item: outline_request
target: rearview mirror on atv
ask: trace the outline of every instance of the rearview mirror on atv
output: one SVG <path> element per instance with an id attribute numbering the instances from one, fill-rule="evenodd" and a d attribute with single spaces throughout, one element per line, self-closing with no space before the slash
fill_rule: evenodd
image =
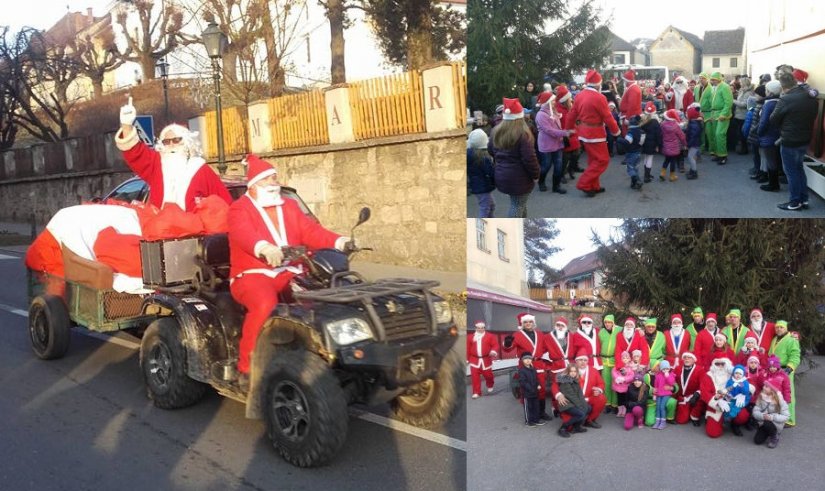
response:
<path id="1" fill-rule="evenodd" d="M 369 207 L 363 207 L 360 211 L 358 221 L 353 228 L 354 228 L 369 220 L 369 219 L 371 215 L 371 211 Z"/>

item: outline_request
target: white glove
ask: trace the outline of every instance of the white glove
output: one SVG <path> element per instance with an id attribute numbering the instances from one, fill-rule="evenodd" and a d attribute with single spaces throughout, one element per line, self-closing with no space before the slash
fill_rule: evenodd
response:
<path id="1" fill-rule="evenodd" d="M 280 266 L 283 261 L 284 257 L 282 250 L 278 247 L 270 243 L 266 243 L 259 248 L 258 256 L 263 258 L 270 266 Z"/>
<path id="2" fill-rule="evenodd" d="M 498 355 L 496 351 L 492 350 L 490 351 L 490 355 L 493 359 L 494 358 L 498 357 Z"/>
<path id="3" fill-rule="evenodd" d="M 120 112 L 120 121 L 121 125 L 125 125 L 132 126 L 136 119 L 136 110 L 132 102 L 132 98 L 133 97 L 129 96 L 127 104 L 121 107 Z"/>
<path id="4" fill-rule="evenodd" d="M 719 399 L 718 406 L 722 411 L 726 413 L 730 411 L 730 405 L 728 401 L 724 400 L 720 400 Z"/>
<path id="5" fill-rule="evenodd" d="M 740 394 L 735 397 L 735 401 L 736 407 L 741 408 L 745 406 L 745 396 L 744 394 Z"/>

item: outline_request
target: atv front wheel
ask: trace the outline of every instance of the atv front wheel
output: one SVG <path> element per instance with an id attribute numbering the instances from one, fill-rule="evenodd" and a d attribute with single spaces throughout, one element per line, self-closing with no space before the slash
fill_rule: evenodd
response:
<path id="1" fill-rule="evenodd" d="M 415 426 L 425 428 L 430 428 L 438 425 L 448 420 L 455 410 L 459 397 L 459 391 L 464 385 L 464 377 L 462 371 L 463 364 L 457 352 L 452 350 L 443 360 L 435 378 L 425 380 L 409 388 L 403 394 L 396 397 L 391 403 L 392 410 L 398 419 Z"/>
<path id="2" fill-rule="evenodd" d="M 48 294 L 34 297 L 31 303 L 28 316 L 30 337 L 33 349 L 37 357 L 47 360 L 62 358 L 68 350 L 70 335 L 71 322 L 66 307 L 61 298 Z"/>
<path id="3" fill-rule="evenodd" d="M 148 397 L 152 400 L 155 406 L 164 409 L 173 409 L 187 407 L 199 401 L 205 393 L 206 385 L 190 378 L 186 372 L 186 351 L 181 339 L 181 329 L 175 319 L 171 317 L 163 317 L 152 322 L 145 331 L 140 350 L 140 365 L 147 388 Z"/>
<path id="4" fill-rule="evenodd" d="M 338 380 L 324 362 L 316 355 L 309 351 L 296 351 L 276 352 L 268 368 L 265 378 L 266 404 L 265 411 L 270 437 L 274 446 L 286 461 L 299 467 L 312 467 L 326 463 L 340 450 L 346 439 L 348 427 L 347 401 Z"/>

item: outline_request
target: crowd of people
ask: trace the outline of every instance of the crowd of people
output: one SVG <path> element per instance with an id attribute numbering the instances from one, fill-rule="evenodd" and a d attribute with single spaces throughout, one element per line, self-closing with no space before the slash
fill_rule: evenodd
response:
<path id="1" fill-rule="evenodd" d="M 789 331 L 787 321 L 768 322 L 759 308 L 750 310 L 748 325 L 742 323 L 740 309 L 731 309 L 725 317 L 725 326 L 719 324 L 715 313 L 704 313 L 700 306 L 691 312 L 691 323 L 685 327 L 681 314 L 672 314 L 667 331 L 660 330 L 657 318 L 648 318 L 641 322 L 630 316 L 617 328 L 614 315 L 604 315 L 602 327 L 596 327 L 592 316 L 580 315 L 574 332 L 568 330 L 568 320 L 559 316 L 548 333 L 538 329 L 534 315 L 523 313 L 518 316 L 518 330 L 504 339 L 504 350 L 518 353 L 517 381 L 526 425 L 532 427 L 542 426 L 553 419 L 552 413 L 562 420 L 557 433 L 564 438 L 601 427 L 601 415 L 614 414 L 621 419 L 625 430 L 647 427 L 663 431 L 669 423 L 699 426 L 704 422 L 706 435 L 719 438 L 728 426 L 734 435 L 743 436 L 742 428 L 755 432 L 754 443 L 777 447 L 782 428 L 796 426 L 794 374 L 802 359 L 797 333 Z M 486 331 L 486 323 L 477 321 L 474 333 L 467 338 L 467 358 L 471 371 L 472 399 L 482 397 L 481 379 L 485 378 L 488 394 L 494 393 L 493 360 L 502 353 L 496 336 Z M 547 407 L 548 391 L 552 409 Z"/>
<path id="2" fill-rule="evenodd" d="M 690 181 L 699 178 L 698 164 L 704 154 L 719 165 L 727 164 L 729 147 L 741 154 L 753 154 L 753 166 L 749 175 L 764 191 L 779 192 L 781 182 L 787 182 L 790 200 L 777 205 L 781 210 L 805 210 L 810 205 L 803 159 L 811 140 L 818 109 L 817 101 L 818 91 L 807 84 L 808 72 L 781 64 L 774 74 L 760 75 L 758 86 L 747 76 L 737 76 L 728 83 L 720 72 L 702 73 L 694 81 L 678 75 L 672 83 L 657 81 L 641 85 L 632 69 L 623 74 L 622 80 L 605 81 L 596 70 L 588 70 L 582 90 L 574 84 L 546 84 L 540 93 L 532 81 L 526 85 L 520 98 L 504 98 L 490 121 L 473 130 L 467 140 L 468 191 L 477 197 L 480 218 L 494 217 L 495 207 L 492 191 L 497 190 L 511 198 L 507 217 L 526 217 L 528 200 L 533 191 L 567 194 L 563 184 L 576 179 L 576 172 L 582 172 L 575 186 L 591 198 L 605 191 L 599 179 L 616 153 L 623 155 L 631 189 L 638 190 L 653 180 L 653 164 L 657 154 L 663 157 L 659 178 L 662 182 L 678 180 L 680 172 Z M 579 167 L 580 153 L 588 155 L 585 169 Z M 642 163 L 643 178 L 637 167 Z"/>

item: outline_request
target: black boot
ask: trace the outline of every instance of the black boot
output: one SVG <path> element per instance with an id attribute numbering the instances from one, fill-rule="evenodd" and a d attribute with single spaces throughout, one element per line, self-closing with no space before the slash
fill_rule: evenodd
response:
<path id="1" fill-rule="evenodd" d="M 641 190 L 642 188 L 642 184 L 640 180 L 637 176 L 633 176 L 631 179 L 631 186 L 630 184 L 631 189 L 637 190 Z"/>
<path id="2" fill-rule="evenodd" d="M 731 423 L 731 429 L 733 434 L 737 436 L 743 436 L 743 434 L 741 430 L 738 425 Z"/>
<path id="3" fill-rule="evenodd" d="M 760 186 L 760 190 L 772 192 L 779 191 L 780 189 L 778 171 L 774 170 L 768 170 L 768 182 Z"/>
<path id="4" fill-rule="evenodd" d="M 553 185 L 552 192 L 560 194 L 566 194 L 566 190 L 562 188 L 561 188 L 560 184 L 561 180 L 561 177 L 553 176 L 552 181 L 553 179 Z"/>
<path id="5" fill-rule="evenodd" d="M 727 156 L 723 157 L 720 157 L 718 161 L 717 162 L 718 165 L 725 165 L 727 162 Z"/>
<path id="6" fill-rule="evenodd" d="M 539 415 L 540 419 L 547 421 L 548 421 L 552 420 L 552 416 L 551 416 L 546 413 L 546 401 L 547 400 L 543 399 L 539 401 Z"/>
<path id="7" fill-rule="evenodd" d="M 760 171 L 756 179 L 756 183 L 762 184 L 766 183 L 769 181 L 769 177 L 767 173 Z"/>
<path id="8" fill-rule="evenodd" d="M 696 179 L 698 178 L 698 174 L 697 171 L 693 170 L 689 170 L 686 176 L 686 179 L 691 180 Z"/>
<path id="9" fill-rule="evenodd" d="M 652 181 L 651 170 L 650 168 L 645 167 L 644 174 L 644 181 L 645 183 L 649 183 Z"/>
<path id="10" fill-rule="evenodd" d="M 582 433 L 587 432 L 587 429 L 582 427 L 582 422 L 575 424 L 573 427 L 572 433 Z"/>

